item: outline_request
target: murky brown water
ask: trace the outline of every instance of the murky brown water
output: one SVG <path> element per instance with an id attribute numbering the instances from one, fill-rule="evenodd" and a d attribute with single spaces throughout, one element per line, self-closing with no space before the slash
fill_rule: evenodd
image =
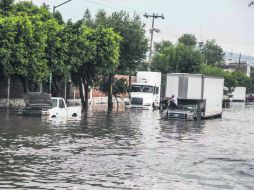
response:
<path id="1" fill-rule="evenodd" d="M 241 104 L 236 104 L 230 108 L 225 110 L 221 119 L 207 120 L 200 124 L 162 120 L 159 111 L 133 110 L 108 113 L 98 110 L 88 114 L 82 121 L 73 121 L 69 122 L 63 121 L 43 121 L 39 118 L 27 118 L 18 117 L 12 113 L 8 114 L 4 112 L 0 112 L 0 189 L 108 189 L 166 189 L 178 189 L 183 190 L 198 189 L 202 190 L 225 189 L 254 189 L 254 106 L 245 106 Z"/>

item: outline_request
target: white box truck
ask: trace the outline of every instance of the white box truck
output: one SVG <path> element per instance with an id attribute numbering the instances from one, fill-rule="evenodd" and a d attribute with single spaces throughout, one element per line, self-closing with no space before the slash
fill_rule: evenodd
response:
<path id="1" fill-rule="evenodd" d="M 244 102 L 246 98 L 246 87 L 235 87 L 233 94 L 233 102 Z"/>
<path id="2" fill-rule="evenodd" d="M 156 107 L 159 107 L 160 103 L 161 80 L 161 74 L 162 73 L 158 72 L 139 71 L 137 74 L 137 82 L 132 84 L 131 88 L 130 97 L 128 102 L 125 102 L 126 108 L 135 108 L 152 109 Z"/>
<path id="3" fill-rule="evenodd" d="M 198 118 L 206 118 L 218 116 L 222 116 L 222 103 L 223 97 L 224 79 L 220 77 L 209 76 L 205 76 L 201 74 L 190 74 L 176 73 L 167 74 L 166 89 L 166 97 L 170 97 L 174 94 L 177 99 L 177 105 L 173 110 L 169 105 L 166 111 L 167 117 L 170 119 L 179 119 L 194 120 Z"/>

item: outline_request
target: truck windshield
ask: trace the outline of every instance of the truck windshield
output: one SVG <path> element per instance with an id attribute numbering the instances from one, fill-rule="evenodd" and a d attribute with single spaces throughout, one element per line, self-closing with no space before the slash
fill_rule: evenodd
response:
<path id="1" fill-rule="evenodd" d="M 178 108 L 184 110 L 191 110 L 189 111 L 197 110 L 197 105 L 195 104 L 189 104 L 187 105 L 178 105 Z"/>
<path id="2" fill-rule="evenodd" d="M 57 107 L 57 99 L 52 99 L 52 105 L 53 107 Z"/>
<path id="3" fill-rule="evenodd" d="M 132 89 L 131 92 L 142 92 L 149 93 L 153 93 L 153 86 L 145 85 L 132 85 Z"/>

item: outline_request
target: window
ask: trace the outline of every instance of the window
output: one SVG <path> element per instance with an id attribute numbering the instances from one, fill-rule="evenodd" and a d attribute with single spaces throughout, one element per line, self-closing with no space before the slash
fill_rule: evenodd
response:
<path id="1" fill-rule="evenodd" d="M 53 107 L 57 107 L 57 99 L 52 99 L 52 105 Z"/>
<path id="2" fill-rule="evenodd" d="M 141 92 L 141 86 L 139 85 L 132 85 L 131 93 L 132 92 Z"/>
<path id="3" fill-rule="evenodd" d="M 65 107 L 64 103 L 62 99 L 60 99 L 59 102 L 59 108 L 65 108 Z"/>
<path id="4" fill-rule="evenodd" d="M 153 87 L 151 86 L 143 86 L 143 92 L 148 93 L 153 93 Z"/>
<path id="5" fill-rule="evenodd" d="M 154 87 L 153 86 L 145 85 L 132 85 L 132 89 L 131 92 L 140 92 L 149 93 L 153 93 L 154 91 Z"/>

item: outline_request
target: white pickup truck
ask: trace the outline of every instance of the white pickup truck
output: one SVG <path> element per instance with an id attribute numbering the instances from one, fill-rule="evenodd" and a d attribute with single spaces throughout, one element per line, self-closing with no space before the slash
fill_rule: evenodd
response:
<path id="1" fill-rule="evenodd" d="M 19 110 L 19 115 L 26 116 L 37 116 L 41 117 L 42 116 L 52 118 L 65 118 L 70 119 L 78 117 L 81 117 L 81 107 L 67 107 L 66 103 L 64 99 L 60 97 L 50 97 L 50 95 L 43 93 L 34 92 L 30 92 L 26 94 L 25 93 L 24 98 L 26 105 L 23 109 Z"/>
<path id="2" fill-rule="evenodd" d="M 50 117 L 51 118 L 69 118 L 67 119 L 74 117 L 81 117 L 81 107 L 67 107 L 64 99 L 59 97 L 53 97 L 51 98 L 52 104 L 52 108 L 45 111 L 42 111 L 42 116 L 44 116 L 45 115 Z"/>

